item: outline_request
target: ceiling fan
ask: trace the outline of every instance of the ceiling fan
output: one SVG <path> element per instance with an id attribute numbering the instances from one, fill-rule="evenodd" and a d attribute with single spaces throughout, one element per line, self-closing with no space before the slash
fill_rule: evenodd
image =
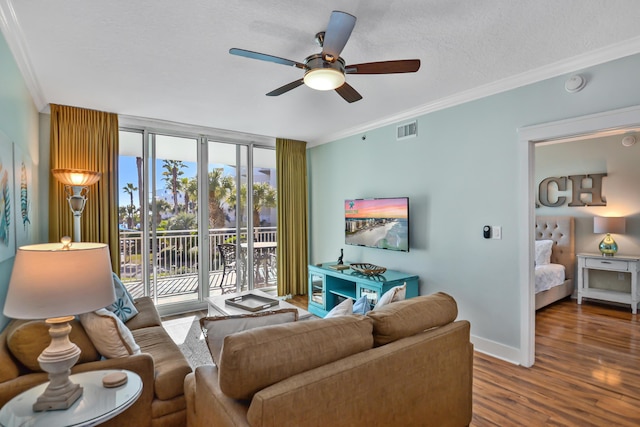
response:
<path id="1" fill-rule="evenodd" d="M 329 23 L 325 32 L 316 33 L 316 41 L 322 48 L 322 52 L 308 56 L 302 63 L 270 55 L 242 49 L 233 48 L 229 50 L 230 54 L 296 67 L 305 71 L 304 77 L 287 84 L 266 94 L 268 96 L 277 96 L 287 92 L 303 84 L 317 90 L 334 90 L 344 99 L 350 103 L 360 100 L 362 96 L 351 86 L 345 80 L 345 74 L 376 74 L 409 73 L 418 71 L 420 67 L 420 59 L 385 61 L 346 65 L 344 60 L 340 55 L 350 36 L 356 21 L 356 17 L 347 13 L 339 11 L 332 11 Z"/>

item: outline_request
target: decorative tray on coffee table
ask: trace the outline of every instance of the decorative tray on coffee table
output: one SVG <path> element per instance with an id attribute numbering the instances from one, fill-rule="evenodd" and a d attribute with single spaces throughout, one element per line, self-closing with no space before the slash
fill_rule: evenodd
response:
<path id="1" fill-rule="evenodd" d="M 372 276 L 382 274 L 386 271 L 386 267 L 381 267 L 373 264 L 367 263 L 351 263 L 350 266 L 351 269 L 357 272 L 368 276 Z"/>
<path id="2" fill-rule="evenodd" d="M 268 308 L 279 305 L 279 300 L 249 293 L 247 294 L 225 299 L 225 304 L 252 312 L 256 312 Z"/>

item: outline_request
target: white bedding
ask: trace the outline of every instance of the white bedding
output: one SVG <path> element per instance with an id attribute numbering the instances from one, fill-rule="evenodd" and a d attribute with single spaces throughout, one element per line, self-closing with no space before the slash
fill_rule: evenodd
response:
<path id="1" fill-rule="evenodd" d="M 558 264 L 547 264 L 543 265 L 535 265 L 535 292 L 537 293 L 542 292 L 564 283 L 565 279 L 565 266 Z"/>

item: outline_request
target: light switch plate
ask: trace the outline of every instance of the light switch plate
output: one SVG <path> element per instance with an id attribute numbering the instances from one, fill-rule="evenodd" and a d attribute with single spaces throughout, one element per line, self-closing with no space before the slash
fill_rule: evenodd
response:
<path id="1" fill-rule="evenodd" d="M 491 228 L 492 234 L 492 239 L 502 239 L 502 231 L 501 226 L 492 226 L 492 230 Z"/>

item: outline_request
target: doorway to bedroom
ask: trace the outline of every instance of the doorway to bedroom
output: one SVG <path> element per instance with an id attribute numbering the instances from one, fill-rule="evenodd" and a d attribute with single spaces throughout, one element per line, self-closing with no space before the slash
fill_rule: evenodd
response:
<path id="1" fill-rule="evenodd" d="M 595 167 L 593 162 L 589 162 L 588 156 L 583 160 L 581 156 L 587 146 L 582 144 L 595 144 L 604 142 L 611 137 L 620 144 L 621 137 L 627 134 L 640 132 L 640 106 L 593 115 L 523 128 L 519 130 L 521 173 L 520 177 L 527 186 L 526 198 L 520 200 L 522 225 L 520 239 L 524 246 L 520 258 L 522 305 L 521 309 L 522 331 L 521 339 L 522 359 L 521 363 L 525 366 L 531 366 L 535 361 L 535 310 L 534 269 L 533 263 L 535 252 L 535 218 L 540 210 L 535 208 L 538 200 L 538 187 L 540 175 L 549 173 L 542 168 L 539 174 L 535 165 L 544 159 L 542 155 L 538 156 L 538 148 L 550 147 L 550 151 L 568 151 L 572 144 L 580 145 L 580 153 L 574 154 L 572 160 L 564 162 L 565 166 L 575 169 Z M 576 227 L 577 252 L 587 250 L 598 237 L 593 234 L 593 216 L 599 213 L 589 211 L 588 207 L 573 207 L 576 211 L 572 216 L 581 218 Z M 609 191 L 612 196 L 618 191 L 625 192 L 633 191 L 633 184 L 623 180 L 620 190 L 607 189 L 606 184 L 603 191 Z M 634 161 L 636 165 L 640 154 L 623 156 L 621 163 Z M 614 166 L 606 162 L 598 166 L 607 170 Z M 638 208 L 628 213 L 638 216 L 640 212 L 640 201 Z M 631 237 L 629 243 L 639 244 L 638 240 Z M 559 191 L 553 197 L 566 195 Z M 583 175 L 592 171 L 581 171 Z M 632 222 L 634 227 L 640 226 Z"/>

